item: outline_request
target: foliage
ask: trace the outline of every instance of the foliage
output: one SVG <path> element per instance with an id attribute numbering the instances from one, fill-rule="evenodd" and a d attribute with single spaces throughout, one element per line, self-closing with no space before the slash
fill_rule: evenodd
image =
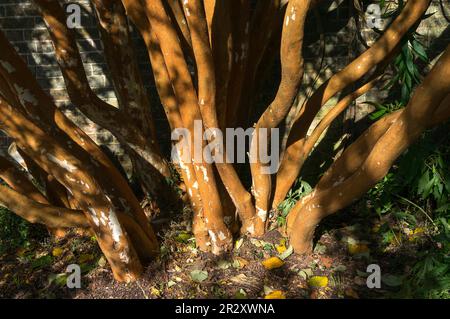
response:
<path id="1" fill-rule="evenodd" d="M 401 52 L 395 58 L 393 63 L 395 76 L 391 79 L 387 85 L 387 88 L 397 87 L 401 88 L 400 102 L 405 106 L 408 102 L 414 89 L 421 81 L 421 75 L 416 61 L 420 60 L 426 63 L 430 62 L 423 44 L 418 40 L 419 34 L 415 32 L 411 32 L 402 42 Z"/>
<path id="2" fill-rule="evenodd" d="M 42 237 L 45 233 L 45 231 L 41 225 L 34 225 L 23 219 L 17 215 L 2 207 L 0 207 L 0 255 L 10 250 L 16 249 L 20 247 L 27 247 L 30 243 L 30 238 Z"/>
<path id="3" fill-rule="evenodd" d="M 393 60 L 393 76 L 388 82 L 385 87 L 395 94 L 400 91 L 400 96 L 392 96 L 399 101 L 385 105 L 380 104 L 376 105 L 377 109 L 371 116 L 372 121 L 378 119 L 383 115 L 406 105 L 411 97 L 414 89 L 422 80 L 421 68 L 418 63 L 420 61 L 426 65 L 430 64 L 430 61 L 424 45 L 420 40 L 421 35 L 414 30 L 410 30 L 401 41 L 399 51 Z M 387 2 L 385 1 L 380 1 L 380 8 L 384 11 L 383 18 L 387 19 L 396 17 L 402 11 L 404 4 L 403 0 Z M 425 15 L 424 19 L 428 18 L 431 15 Z"/>
<path id="4" fill-rule="evenodd" d="M 391 217 L 400 222 L 406 223 L 407 227 L 423 230 L 429 237 L 425 244 L 425 248 L 415 247 L 418 251 L 417 261 L 408 274 L 404 284 L 395 296 L 401 297 L 440 298 L 445 297 L 450 299 L 450 259 L 450 168 L 445 164 L 450 162 L 450 148 L 449 123 L 445 126 L 428 132 L 399 159 L 398 163 L 384 179 L 368 193 L 367 198 L 379 216 Z M 400 242 L 399 233 L 386 223 L 379 227 L 383 245 L 387 245 L 391 242 L 396 241 Z M 426 225 L 418 228 L 419 224 Z"/>
<path id="5" fill-rule="evenodd" d="M 296 182 L 294 186 L 288 193 L 285 200 L 278 205 L 278 210 L 280 214 L 277 219 L 277 222 L 280 227 L 285 225 L 287 215 L 298 200 L 307 195 L 312 191 L 312 188 L 308 182 L 304 181 L 300 178 Z"/>

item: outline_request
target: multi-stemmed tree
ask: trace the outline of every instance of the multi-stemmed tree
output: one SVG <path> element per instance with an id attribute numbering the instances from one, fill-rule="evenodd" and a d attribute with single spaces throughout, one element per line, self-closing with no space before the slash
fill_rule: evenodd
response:
<path id="1" fill-rule="evenodd" d="M 277 136 L 270 135 L 271 129 L 284 126 L 302 85 L 303 73 L 302 45 L 306 18 L 320 1 L 304 0 L 261 0 L 254 4 L 249 0 L 216 1 L 212 0 L 92 0 L 113 85 L 118 101 L 118 107 L 112 106 L 95 95 L 88 82 L 73 30 L 67 26 L 67 15 L 58 0 L 34 0 L 49 31 L 71 103 L 90 119 L 114 135 L 132 159 L 133 169 L 144 191 L 163 201 L 172 201 L 176 195 L 167 182 L 171 175 L 170 163 L 160 152 L 158 133 L 154 127 L 149 99 L 143 83 L 130 36 L 130 24 L 140 33 L 146 45 L 159 97 L 172 130 L 183 129 L 190 133 L 177 142 L 179 163 L 176 167 L 186 187 L 193 213 L 193 231 L 197 245 L 201 250 L 219 254 L 231 249 L 233 235 L 262 236 L 267 229 L 268 215 L 277 208 L 302 172 L 303 165 L 327 128 L 357 98 L 371 89 L 399 48 L 405 35 L 420 22 L 431 0 L 409 0 L 400 13 L 374 44 L 343 69 L 326 80 L 303 104 L 286 130 L 289 136 L 281 151 L 281 162 L 276 173 L 268 173 L 265 160 L 257 150 L 280 144 Z M 76 227 L 90 230 L 95 234 L 117 280 L 132 281 L 142 273 L 142 265 L 158 253 L 158 242 L 150 223 L 128 182 L 99 147 L 55 106 L 53 99 L 45 93 L 4 34 L 0 32 L 0 128 L 14 141 L 27 169 L 22 171 L 11 157 L 0 157 L 0 203 L 27 220 L 44 224 L 50 229 Z M 450 116 L 450 47 L 448 47 L 412 96 L 407 106 L 378 120 L 342 152 L 321 177 L 311 193 L 300 200 L 290 211 L 284 231 L 297 254 L 311 252 L 314 230 L 323 218 L 345 207 L 360 197 L 385 176 L 397 157 L 427 129 L 447 121 Z M 275 47 L 279 49 L 281 64 L 281 77 L 275 97 L 263 111 L 254 125 L 251 144 L 246 146 L 251 158 L 249 167 L 232 164 L 222 147 L 214 148 L 215 164 L 192 152 L 199 142 L 202 148 L 215 139 L 218 129 L 245 127 L 257 111 L 253 106 L 260 78 Z M 356 89 L 331 107 L 316 127 L 311 125 L 324 104 L 344 90 L 356 85 Z M 202 122 L 202 131 L 215 133 L 207 134 L 207 139 L 194 140 L 195 124 Z M 250 174 L 252 184 L 241 176 L 246 167 Z"/>

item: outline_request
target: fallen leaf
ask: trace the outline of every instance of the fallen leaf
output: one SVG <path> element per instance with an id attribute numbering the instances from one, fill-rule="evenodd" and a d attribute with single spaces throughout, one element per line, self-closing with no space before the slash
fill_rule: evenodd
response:
<path id="1" fill-rule="evenodd" d="M 264 242 L 261 241 L 257 239 L 253 238 L 251 238 L 250 241 L 253 245 L 259 248 L 264 246 Z"/>
<path id="2" fill-rule="evenodd" d="M 52 250 L 52 254 L 54 257 L 58 257 L 62 255 L 63 253 L 63 249 L 59 247 L 57 247 Z"/>
<path id="3" fill-rule="evenodd" d="M 328 277 L 324 276 L 314 276 L 309 279 L 308 283 L 310 286 L 315 288 L 326 287 L 328 286 Z"/>
<path id="4" fill-rule="evenodd" d="M 307 278 L 312 276 L 313 274 L 313 273 L 312 269 L 308 268 L 300 270 L 298 274 L 304 279 L 306 280 Z"/>
<path id="5" fill-rule="evenodd" d="M 291 255 L 292 255 L 293 251 L 293 247 L 290 245 L 285 251 L 278 256 L 281 260 L 285 260 L 287 258 Z"/>
<path id="6" fill-rule="evenodd" d="M 363 278 L 359 276 L 355 276 L 357 277 L 354 277 L 354 283 L 359 286 L 366 286 L 367 284 L 366 278 Z"/>
<path id="7" fill-rule="evenodd" d="M 235 293 L 234 297 L 237 299 L 247 299 L 247 294 L 244 289 L 241 288 L 240 290 Z"/>
<path id="8" fill-rule="evenodd" d="M 187 232 L 180 232 L 175 238 L 175 240 L 178 242 L 185 243 L 193 236 Z"/>
<path id="9" fill-rule="evenodd" d="M 358 243 L 352 244 L 354 243 L 349 243 L 348 246 L 348 250 L 351 255 L 356 255 L 370 252 L 370 250 L 367 245 L 368 244 L 362 244 Z"/>
<path id="10" fill-rule="evenodd" d="M 162 296 L 161 295 L 161 291 L 155 287 L 153 285 L 150 289 L 150 293 L 155 296 L 158 297 Z"/>
<path id="11" fill-rule="evenodd" d="M 321 255 L 320 259 L 322 263 L 326 268 L 330 268 L 332 266 L 334 259 L 330 257 L 322 256 Z"/>
<path id="12" fill-rule="evenodd" d="M 54 282 L 55 283 L 59 286 L 65 286 L 67 283 L 67 279 L 68 275 L 65 273 L 62 273 L 58 274 L 53 274 L 49 275 L 48 279 L 49 283 L 50 284 Z"/>
<path id="13" fill-rule="evenodd" d="M 239 250 L 243 243 L 243 238 L 241 238 L 237 240 L 235 244 L 235 250 Z"/>
<path id="14" fill-rule="evenodd" d="M 105 257 L 103 256 L 101 256 L 98 261 L 99 262 L 97 262 L 100 267 L 104 267 L 105 266 L 107 262 Z"/>
<path id="15" fill-rule="evenodd" d="M 282 238 L 279 245 L 275 245 L 275 247 L 278 253 L 280 254 L 284 253 L 284 250 L 285 252 L 287 248 L 286 245 L 286 239 Z"/>
<path id="16" fill-rule="evenodd" d="M 333 268 L 335 271 L 339 272 L 343 272 L 347 270 L 347 267 L 346 266 L 341 264 L 342 265 L 338 265 Z"/>
<path id="17" fill-rule="evenodd" d="M 321 254 L 325 253 L 326 251 L 326 246 L 319 243 L 317 243 L 314 249 L 314 253 Z"/>
<path id="18" fill-rule="evenodd" d="M 273 289 L 268 286 L 264 285 L 264 294 L 267 295 L 274 291 Z"/>
<path id="19" fill-rule="evenodd" d="M 82 264 L 88 261 L 90 261 L 94 259 L 94 256 L 91 254 L 82 254 L 78 259 L 78 263 Z"/>
<path id="20" fill-rule="evenodd" d="M 219 260 L 217 264 L 217 267 L 220 269 L 224 269 L 222 270 L 228 269 L 231 265 L 232 267 L 232 263 L 230 261 L 224 260 Z"/>
<path id="21" fill-rule="evenodd" d="M 206 271 L 196 270 L 192 270 L 190 274 L 191 279 L 195 282 L 201 283 L 202 282 L 208 278 L 208 272 Z"/>
<path id="22" fill-rule="evenodd" d="M 284 261 L 282 260 L 278 257 L 272 257 L 263 261 L 262 263 L 265 268 L 269 270 L 277 268 L 279 268 L 284 265 Z"/>
<path id="23" fill-rule="evenodd" d="M 240 269 L 243 268 L 249 264 L 249 261 L 241 257 L 236 256 L 233 260 L 233 267 L 236 268 Z"/>
<path id="24" fill-rule="evenodd" d="M 275 290 L 270 293 L 266 295 L 265 295 L 264 299 L 286 299 L 286 297 L 283 291 L 279 290 Z"/>

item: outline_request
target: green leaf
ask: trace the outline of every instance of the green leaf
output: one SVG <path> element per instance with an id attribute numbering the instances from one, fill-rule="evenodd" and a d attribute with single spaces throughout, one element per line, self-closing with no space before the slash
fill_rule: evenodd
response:
<path id="1" fill-rule="evenodd" d="M 175 238 L 176 241 L 179 242 L 183 243 L 187 243 L 188 241 L 192 236 L 187 232 L 180 232 Z"/>
<path id="2" fill-rule="evenodd" d="M 50 255 L 46 255 L 33 260 L 31 264 L 32 268 L 37 269 L 43 268 L 48 266 L 52 264 L 52 258 Z"/>
<path id="3" fill-rule="evenodd" d="M 192 270 L 190 274 L 191 279 L 195 282 L 201 283 L 202 282 L 208 278 L 208 272 L 206 271 L 196 270 Z"/>
<path id="4" fill-rule="evenodd" d="M 379 110 L 374 112 L 369 115 L 369 118 L 373 121 L 380 119 L 382 116 L 386 114 L 386 110 Z"/>
<path id="5" fill-rule="evenodd" d="M 428 62 L 429 59 L 424 47 L 418 40 L 414 39 L 412 42 L 412 47 L 415 52 L 418 56 L 423 62 Z"/>
<path id="6" fill-rule="evenodd" d="M 56 284 L 61 287 L 65 286 L 67 283 L 67 279 L 68 275 L 65 273 L 61 273 L 59 274 L 53 274 L 49 275 L 48 280 L 49 284 L 55 283 Z"/>

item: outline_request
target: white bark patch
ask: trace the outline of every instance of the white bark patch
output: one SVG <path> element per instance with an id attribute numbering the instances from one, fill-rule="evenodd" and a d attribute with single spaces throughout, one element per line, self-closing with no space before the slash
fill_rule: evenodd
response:
<path id="1" fill-rule="evenodd" d="M 32 105 L 37 106 L 38 104 L 38 102 L 35 96 L 27 89 L 23 88 L 20 86 L 16 84 L 14 84 L 14 87 L 16 91 L 21 104 L 24 105 L 27 103 L 31 103 Z"/>
<path id="2" fill-rule="evenodd" d="M 220 251 L 220 249 L 218 245 L 217 244 L 217 240 L 216 235 L 212 230 L 208 230 L 208 233 L 211 239 L 212 243 L 212 253 L 214 254 L 218 254 Z"/>
<path id="3" fill-rule="evenodd" d="M 225 240 L 226 236 L 225 235 L 221 230 L 218 235 L 218 236 L 221 241 Z"/>
<path id="4" fill-rule="evenodd" d="M 108 221 L 108 219 L 106 215 L 102 210 L 101 213 L 100 221 L 104 227 L 105 225 L 106 227 L 106 225 Z"/>
<path id="5" fill-rule="evenodd" d="M 72 178 L 70 175 L 66 174 L 65 177 L 68 181 L 72 182 L 76 182 L 76 179 Z"/>
<path id="6" fill-rule="evenodd" d="M 183 141 L 179 141 L 175 147 L 176 147 L 176 153 L 178 157 L 178 159 L 173 161 L 179 164 L 181 169 L 185 172 L 187 180 L 186 182 L 188 182 L 191 178 L 191 173 L 188 166 L 187 166 L 183 160 L 182 145 L 179 144 L 184 142 Z"/>
<path id="7" fill-rule="evenodd" d="M 267 218 L 267 211 L 264 210 L 258 207 L 256 207 L 257 211 L 257 216 L 262 220 L 260 221 L 265 222 Z"/>
<path id="8" fill-rule="evenodd" d="M 71 164 L 66 160 L 61 160 L 51 154 L 47 154 L 48 159 L 62 168 L 72 173 L 77 170 L 77 167 Z"/>
<path id="9" fill-rule="evenodd" d="M 8 61 L 0 60 L 0 64 L 1 64 L 3 68 L 5 68 L 7 72 L 11 74 L 12 73 L 16 71 L 16 70 Z"/>
<path id="10" fill-rule="evenodd" d="M 246 231 L 250 234 L 253 235 L 254 233 L 254 224 L 251 224 L 253 225 L 247 227 Z"/>
<path id="11" fill-rule="evenodd" d="M 79 139 L 82 146 L 85 145 L 85 141 L 83 137 L 82 138 L 80 134 L 76 129 L 74 132 L 78 139 Z"/>
<path id="12" fill-rule="evenodd" d="M 123 234 L 123 232 L 120 224 L 118 220 L 116 215 L 112 209 L 110 209 L 109 214 L 109 220 L 108 224 L 111 231 L 113 240 L 118 244 L 120 243 L 120 239 Z"/>
<path id="13" fill-rule="evenodd" d="M 97 216 L 95 209 L 94 209 L 91 207 L 89 207 L 88 210 L 90 214 L 93 221 L 98 228 L 100 226 L 100 222 Z"/>
<path id="14" fill-rule="evenodd" d="M 129 258 L 128 254 L 124 251 L 119 254 L 119 258 L 120 258 L 122 262 L 127 263 L 129 262 Z"/>
<path id="15" fill-rule="evenodd" d="M 290 17 L 294 22 L 296 19 L 296 9 L 294 5 L 291 9 L 291 17 Z"/>
<path id="16" fill-rule="evenodd" d="M 206 168 L 207 167 L 201 166 L 201 170 L 203 175 L 203 177 L 205 181 L 206 182 L 210 181 L 209 180 Z"/>
<path id="17" fill-rule="evenodd" d="M 217 240 L 215 233 L 211 230 L 208 230 L 208 233 L 211 238 L 211 239 L 214 244 Z"/>

